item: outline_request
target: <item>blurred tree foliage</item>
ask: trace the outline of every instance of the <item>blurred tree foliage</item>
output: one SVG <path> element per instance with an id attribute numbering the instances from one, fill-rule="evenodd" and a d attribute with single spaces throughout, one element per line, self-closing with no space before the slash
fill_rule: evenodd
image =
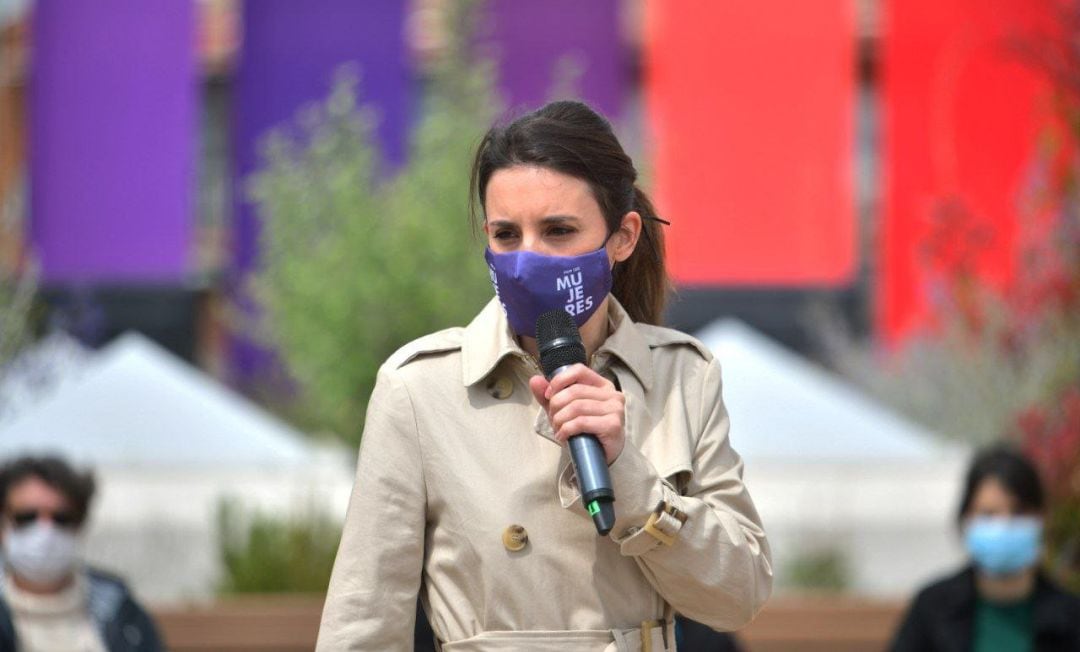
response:
<path id="1" fill-rule="evenodd" d="M 341 524 L 319 510 L 306 510 L 301 517 L 279 517 L 257 512 L 245 512 L 235 502 L 223 501 L 219 507 L 218 517 L 220 552 L 225 572 L 219 589 L 222 594 L 250 593 L 324 593 L 327 588 L 341 534 Z"/>
<path id="2" fill-rule="evenodd" d="M 4 380 L 18 364 L 17 360 L 24 349 L 33 342 L 32 322 L 36 283 L 34 273 L 14 274 L 0 269 L 0 420 L 4 419 L 17 406 L 14 398 L 4 389 L 5 385 Z"/>
<path id="3" fill-rule="evenodd" d="M 811 549 L 801 553 L 791 560 L 786 569 L 785 576 L 791 588 L 809 591 L 836 592 L 841 593 L 851 587 L 851 573 L 847 558 L 841 550 L 833 548 Z"/>
<path id="4" fill-rule="evenodd" d="M 947 436 L 980 445 L 1007 439 L 1022 449 L 1038 466 L 1049 497 L 1045 534 L 1047 563 L 1058 578 L 1080 591 L 1080 37 L 1080 6 L 1061 4 L 1058 34 L 1030 35 L 1013 42 L 1013 52 L 1051 79 L 1055 114 L 1047 123 L 1039 143 L 1040 153 L 1030 171 L 1031 183 L 1017 209 L 1016 220 L 1021 227 L 1018 267 L 1007 289 L 992 288 L 977 271 L 979 258 L 994 241 L 994 227 L 957 198 L 944 198 L 930 217 L 932 226 L 921 263 L 934 275 L 937 322 L 893 352 L 882 353 L 822 330 L 837 366 L 883 398 Z"/>
<path id="5" fill-rule="evenodd" d="M 33 268 L 18 273 L 0 269 L 0 376 L 8 365 L 33 338 L 31 315 L 34 311 L 34 301 L 36 289 L 36 274 Z"/>
<path id="6" fill-rule="evenodd" d="M 36 301 L 37 294 L 38 268 L 33 258 L 21 250 L 22 235 L 25 230 L 25 181 L 19 181 L 0 202 L 0 381 L 11 370 L 13 361 L 35 340 L 35 328 L 42 320 L 41 307 Z M 0 391 L 0 419 L 9 408 L 10 398 Z"/>
<path id="7" fill-rule="evenodd" d="M 353 445 L 359 443 L 366 404 L 380 363 L 405 342 L 438 329 L 467 323 L 492 295 L 479 244 L 469 228 L 468 197 L 471 154 L 497 112 L 491 65 L 470 61 L 465 45 L 476 10 L 472 3 L 447 3 L 448 41 L 441 57 L 431 66 L 417 123 L 412 127 L 407 162 L 397 171 L 384 167 L 374 135 L 376 112 L 357 104 L 357 75 L 341 71 L 328 99 L 302 113 L 295 124 L 273 131 L 265 141 L 262 166 L 251 179 L 251 192 L 261 223 L 261 265 L 252 286 L 264 312 L 265 333 L 297 385 L 298 412 L 305 428 L 332 432 Z"/>

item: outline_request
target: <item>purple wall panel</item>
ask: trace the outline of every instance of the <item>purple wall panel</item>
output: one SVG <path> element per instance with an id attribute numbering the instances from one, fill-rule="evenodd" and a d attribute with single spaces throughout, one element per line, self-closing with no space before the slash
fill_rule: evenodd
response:
<path id="1" fill-rule="evenodd" d="M 293 119 L 302 105 L 325 98 L 331 89 L 333 72 L 346 62 L 360 65 L 360 102 L 375 104 L 382 119 L 377 133 L 387 161 L 398 164 L 403 158 L 408 117 L 410 74 L 404 37 L 405 0 L 315 0 L 301 3 L 294 0 L 253 0 L 244 4 L 243 44 L 236 79 L 234 135 L 237 182 L 234 193 L 237 207 L 234 231 L 234 269 L 241 275 L 251 270 L 257 258 L 257 227 L 251 205 L 244 199 L 242 182 L 258 165 L 258 144 L 268 130 Z"/>
<path id="2" fill-rule="evenodd" d="M 33 26 L 34 42 L 30 95 L 30 165 L 31 233 L 46 283 L 118 282 L 123 283 L 182 283 L 189 271 L 193 238 L 194 168 L 197 127 L 197 84 L 195 60 L 194 2 L 149 2 L 145 0 L 95 0 L 91 2 L 40 0 L 34 6 Z"/>
<path id="3" fill-rule="evenodd" d="M 244 182 L 258 166 L 260 141 L 269 130 L 292 120 L 303 105 L 326 98 L 332 86 L 334 72 L 343 64 L 358 64 L 360 72 L 360 102 L 374 106 L 382 117 L 376 132 L 386 161 L 393 165 L 403 161 L 410 118 L 411 73 L 404 36 L 406 0 L 250 0 L 243 5 L 243 39 L 235 83 L 234 120 L 234 224 L 232 234 L 232 293 L 235 301 L 251 315 L 258 311 L 241 289 L 245 277 L 257 266 L 258 224 L 253 208 L 244 195 Z M 271 354 L 241 337 L 232 342 L 230 355 L 233 380 L 241 386 L 273 384 L 280 372 Z"/>
<path id="4" fill-rule="evenodd" d="M 581 98 L 613 120 L 620 117 L 630 82 L 630 54 L 620 35 L 619 0 L 490 0 L 489 35 L 481 41 L 492 46 L 492 53 L 499 60 L 500 86 L 510 109 L 516 112 L 523 108 L 535 108 L 549 100 L 556 81 L 560 60 L 569 57 L 582 74 L 575 84 Z"/>

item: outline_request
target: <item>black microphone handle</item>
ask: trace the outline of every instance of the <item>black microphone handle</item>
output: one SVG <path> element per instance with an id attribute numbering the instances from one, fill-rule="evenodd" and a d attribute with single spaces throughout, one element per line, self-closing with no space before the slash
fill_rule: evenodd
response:
<path id="1" fill-rule="evenodd" d="M 599 535 L 608 535 L 615 523 L 614 493 L 603 447 L 595 435 L 588 433 L 582 433 L 569 437 L 568 444 L 571 458 L 575 471 L 583 505 L 592 517 Z M 556 369 L 548 378 L 549 380 L 568 368 L 568 366 Z"/>

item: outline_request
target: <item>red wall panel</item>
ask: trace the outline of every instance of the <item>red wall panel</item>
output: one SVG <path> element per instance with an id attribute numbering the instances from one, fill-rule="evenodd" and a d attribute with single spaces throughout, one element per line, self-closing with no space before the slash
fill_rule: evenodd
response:
<path id="1" fill-rule="evenodd" d="M 1014 45 L 1049 24 L 1048 4 L 1042 0 L 894 0 L 885 3 L 883 51 L 884 214 L 878 300 L 878 327 L 888 340 L 895 341 L 929 323 L 936 297 L 941 295 L 945 271 L 940 260 L 927 253 L 929 247 L 954 249 L 947 257 L 966 257 L 973 272 L 992 286 L 1004 290 L 1015 273 L 1018 231 L 1022 217 L 1020 205 L 1032 171 L 1040 129 L 1050 117 L 1045 78 L 1021 58 Z M 965 226 L 946 226 L 942 220 L 964 221 Z M 935 238 L 957 241 L 934 244 Z"/>
<path id="2" fill-rule="evenodd" d="M 842 285 L 852 282 L 856 265 L 856 235 L 852 179 L 854 86 L 855 82 L 853 4 L 850 0 L 756 0 L 752 2 L 653 1 L 646 6 L 646 96 L 654 145 L 655 192 L 659 213 L 673 223 L 667 231 L 670 270 L 677 283 L 692 285 Z"/>

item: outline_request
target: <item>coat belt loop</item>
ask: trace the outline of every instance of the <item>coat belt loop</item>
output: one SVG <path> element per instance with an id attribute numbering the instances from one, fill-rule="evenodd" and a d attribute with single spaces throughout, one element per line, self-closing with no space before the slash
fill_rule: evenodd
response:
<path id="1" fill-rule="evenodd" d="M 614 650 L 617 652 L 634 652 L 640 648 L 632 643 L 634 630 L 622 630 L 614 629 L 610 631 L 614 640 Z M 609 646 L 606 650 L 610 650 L 612 648 Z"/>
<path id="2" fill-rule="evenodd" d="M 668 652 L 672 649 L 668 634 L 668 630 L 672 623 L 670 619 L 661 618 L 661 619 L 642 621 L 639 631 L 641 640 L 641 648 L 642 652 L 662 652 L 653 646 L 654 640 L 653 631 L 659 627 L 663 648 L 663 652 Z"/>

